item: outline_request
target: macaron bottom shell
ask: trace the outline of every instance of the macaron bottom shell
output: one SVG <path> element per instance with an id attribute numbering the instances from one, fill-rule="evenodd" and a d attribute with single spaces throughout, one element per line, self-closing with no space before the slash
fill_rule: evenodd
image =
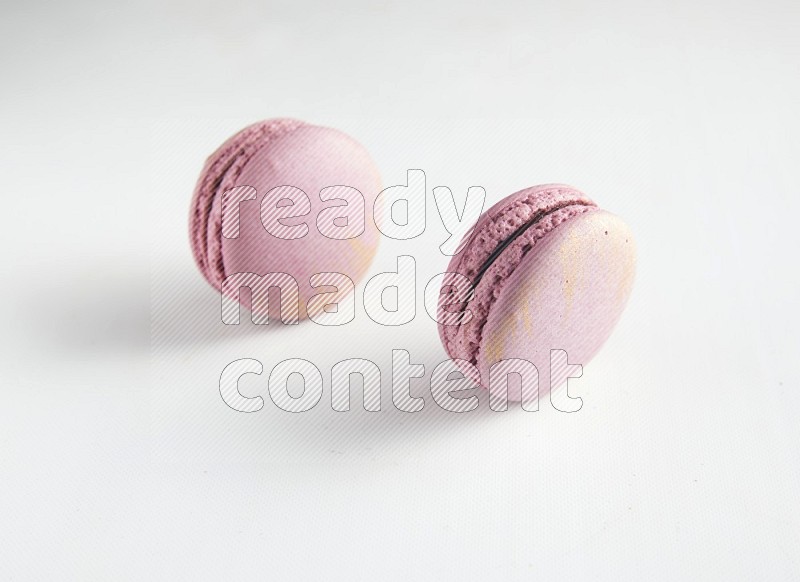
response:
<path id="1" fill-rule="evenodd" d="M 623 311 L 631 292 L 635 274 L 636 253 L 632 233 L 619 217 L 600 209 L 573 217 L 551 232 L 526 254 L 503 285 L 502 290 L 491 307 L 480 336 L 479 348 L 474 358 L 483 384 L 488 387 L 492 365 L 502 360 L 519 359 L 535 364 L 538 374 L 538 392 L 540 396 L 563 385 L 568 380 L 569 368 L 562 365 L 551 368 L 552 350 L 565 350 L 569 364 L 586 365 L 607 340 Z M 521 382 L 508 381 L 508 399 L 515 402 L 522 400 Z M 483 280 L 478 287 L 491 283 Z"/>

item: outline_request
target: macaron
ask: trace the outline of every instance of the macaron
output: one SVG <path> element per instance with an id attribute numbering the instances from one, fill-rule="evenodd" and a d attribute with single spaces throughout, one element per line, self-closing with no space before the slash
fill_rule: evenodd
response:
<path id="1" fill-rule="evenodd" d="M 632 233 L 622 219 L 600 208 L 587 196 L 575 188 L 560 184 L 547 184 L 524 189 L 500 201 L 482 215 L 458 254 L 452 258 L 447 272 L 461 274 L 472 286 L 472 297 L 458 303 L 452 300 L 455 287 L 447 277 L 440 294 L 440 310 L 461 315 L 462 323 L 450 325 L 439 324 L 440 337 L 450 358 L 466 361 L 477 368 L 482 386 L 489 387 L 492 365 L 516 358 L 534 364 L 538 373 L 538 394 L 542 395 L 564 384 L 571 373 L 564 361 L 551 369 L 551 350 L 565 350 L 569 364 L 585 366 L 605 343 L 622 314 L 631 292 L 635 273 L 636 253 Z M 523 398 L 522 382 L 508 382 L 508 400 L 519 401 Z"/>
<path id="2" fill-rule="evenodd" d="M 317 301 L 315 309 L 307 310 L 308 300 L 319 292 L 320 284 L 337 281 L 326 274 L 336 273 L 346 276 L 355 284 L 366 272 L 376 252 L 380 237 L 373 216 L 374 202 L 381 189 L 381 180 L 377 167 L 363 146 L 351 137 L 335 129 L 313 125 L 295 119 L 270 119 L 246 127 L 228 139 L 207 159 L 196 184 L 190 210 L 190 242 L 196 264 L 207 281 L 218 290 L 228 287 L 222 283 L 235 274 L 253 273 L 249 280 L 283 272 L 297 281 L 297 294 L 289 298 L 281 287 L 281 301 L 298 302 L 295 321 L 322 311 L 325 303 Z M 255 292 L 242 292 L 235 286 L 224 292 L 262 316 L 279 311 L 272 306 L 267 307 L 268 294 L 265 287 L 258 302 L 253 299 Z M 350 217 L 343 217 L 336 206 L 346 206 Z M 223 208 L 228 222 L 223 230 Z M 286 206 L 292 206 L 287 219 Z"/>

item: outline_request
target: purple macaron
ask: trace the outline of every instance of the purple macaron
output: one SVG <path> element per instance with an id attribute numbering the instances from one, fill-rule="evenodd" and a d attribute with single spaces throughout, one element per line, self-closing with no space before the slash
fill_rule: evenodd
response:
<path id="1" fill-rule="evenodd" d="M 451 358 L 468 362 L 477 368 L 483 385 L 488 387 L 493 363 L 511 359 L 524 360 L 536 365 L 540 395 L 563 384 L 569 378 L 566 365 L 551 366 L 552 350 L 565 350 L 570 364 L 586 365 L 607 340 L 623 311 L 631 291 L 635 272 L 635 245 L 629 228 L 619 217 L 602 210 L 582 192 L 566 185 L 549 184 L 528 188 L 505 198 L 482 215 L 463 248 L 450 262 L 448 272 L 462 274 L 475 290 L 471 300 L 458 303 L 444 300 L 454 290 L 450 284 L 443 285 L 441 308 L 451 313 L 463 312 L 463 323 L 455 325 L 439 325 L 440 338 Z M 509 383 L 508 400 L 522 400 L 521 383 Z"/>
<path id="2" fill-rule="evenodd" d="M 374 202 L 382 187 L 377 167 L 363 146 L 351 137 L 335 129 L 313 125 L 294 119 L 269 119 L 244 128 L 222 144 L 207 160 L 198 179 L 190 209 L 190 242 L 196 264 L 207 281 L 225 295 L 240 301 L 261 319 L 278 309 L 268 306 L 268 287 L 277 280 L 282 283 L 281 313 L 289 312 L 284 323 L 323 313 L 326 303 L 320 289 L 330 291 L 331 303 L 354 286 L 366 272 L 377 250 L 380 234 L 373 220 Z M 239 293 L 240 283 L 250 286 L 252 293 Z M 235 279 L 226 292 L 225 281 L 241 275 L 241 281 Z"/>

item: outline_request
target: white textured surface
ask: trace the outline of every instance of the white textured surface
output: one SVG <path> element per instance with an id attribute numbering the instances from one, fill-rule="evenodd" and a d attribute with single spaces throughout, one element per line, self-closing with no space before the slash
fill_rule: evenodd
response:
<path id="1" fill-rule="evenodd" d="M 800 157 L 798 8 L 796 2 L 594 2 L 575 0 L 474 7 L 462 3 L 371 5 L 151 2 L 114 9 L 100 2 L 4 5 L 0 26 L 2 104 L 4 324 L 0 333 L 0 578 L 14 580 L 94 579 L 555 580 L 797 579 L 800 575 L 798 309 L 797 161 Z M 419 300 L 415 322 L 394 330 L 378 327 L 357 310 L 355 323 L 338 330 L 304 324 L 293 330 L 227 329 L 218 323 L 219 301 L 192 265 L 186 232 L 189 197 L 205 156 L 247 122 L 285 115 L 344 129 L 371 150 L 388 185 L 402 183 L 409 168 L 425 169 L 428 189 L 446 184 L 460 197 L 474 184 L 487 188 L 487 204 L 528 185 L 557 181 L 572 183 L 630 223 L 637 236 L 640 265 L 631 305 L 608 345 L 569 389 L 585 401 L 578 414 L 559 414 L 545 401 L 537 413 L 491 413 L 484 397 L 478 410 L 462 415 L 440 411 L 429 398 L 419 415 L 393 411 L 388 386 L 392 347 L 406 349 L 427 374 L 446 356 L 420 298 L 426 281 L 449 262 L 435 249 L 446 237 L 429 198 L 429 229 L 414 242 L 383 241 L 372 274 L 391 269 L 400 253 L 416 257 Z M 246 416 L 224 406 L 216 384 L 224 364 L 243 356 L 260 359 L 268 372 L 281 358 L 304 357 L 318 365 L 327 384 L 320 407 L 295 416 L 272 405 Z M 351 357 L 373 359 L 384 373 L 384 411 L 368 414 L 354 395 L 350 413 L 330 411 L 329 373 L 334 362 Z M 243 381 L 243 393 L 268 395 L 264 375 Z"/>

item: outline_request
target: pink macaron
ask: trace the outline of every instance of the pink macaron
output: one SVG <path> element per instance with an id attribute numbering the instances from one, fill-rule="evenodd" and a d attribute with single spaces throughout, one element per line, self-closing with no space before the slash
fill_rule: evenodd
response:
<path id="1" fill-rule="evenodd" d="M 440 337 L 451 358 L 468 362 L 477 367 L 482 385 L 489 387 L 492 366 L 498 362 L 517 359 L 532 363 L 538 371 L 539 395 L 558 387 L 567 380 L 569 371 L 566 365 L 551 365 L 552 350 L 565 350 L 569 364 L 587 364 L 607 340 L 621 315 L 631 292 L 635 270 L 635 247 L 631 231 L 620 218 L 601 209 L 583 193 L 567 185 L 549 184 L 529 188 L 508 196 L 482 215 L 462 249 L 450 262 L 447 272 L 460 274 L 471 283 L 474 293 L 469 301 L 447 301 L 455 289 L 446 278 L 442 291 L 440 309 L 463 317 L 461 324 L 439 326 Z M 508 400 L 522 400 L 521 382 L 508 382 Z"/>
<path id="2" fill-rule="evenodd" d="M 266 280 L 259 295 L 255 282 L 257 278 L 279 273 L 290 275 L 297 283 L 296 291 L 281 289 L 281 303 L 298 303 L 294 315 L 284 322 L 293 322 L 323 310 L 324 302 L 317 301 L 313 309 L 308 302 L 321 289 L 331 291 L 341 279 L 329 274 L 342 274 L 355 283 L 364 275 L 376 252 L 380 237 L 373 218 L 375 200 L 381 189 L 380 174 L 370 156 L 358 142 L 340 131 L 291 119 L 271 119 L 251 125 L 232 136 L 208 158 L 197 182 L 190 210 L 190 241 L 195 260 L 202 274 L 211 285 L 243 303 L 257 315 L 259 311 L 278 312 L 272 305 L 267 310 L 268 286 L 277 279 Z M 239 293 L 240 282 L 251 291 Z"/>

